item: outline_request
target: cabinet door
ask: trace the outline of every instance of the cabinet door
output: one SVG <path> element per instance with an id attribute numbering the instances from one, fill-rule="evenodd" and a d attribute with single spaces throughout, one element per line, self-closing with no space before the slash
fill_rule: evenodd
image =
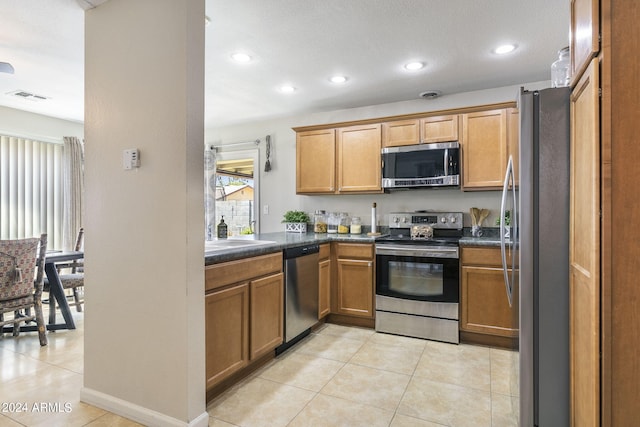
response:
<path id="1" fill-rule="evenodd" d="M 298 133 L 296 139 L 296 193 L 331 193 L 335 192 L 335 164 L 336 160 L 335 153 L 335 132 L 332 128 L 328 130 L 323 130 L 303 132 Z"/>
<path id="2" fill-rule="evenodd" d="M 319 262 L 319 298 L 318 319 L 321 319 L 330 313 L 330 296 L 331 290 L 330 286 L 331 274 L 331 262 L 328 258 Z"/>
<path id="3" fill-rule="evenodd" d="M 208 389 L 247 365 L 249 358 L 248 352 L 249 336 L 249 284 L 245 283 L 240 285 L 207 294 L 205 298 L 206 370 L 206 385 Z"/>
<path id="4" fill-rule="evenodd" d="M 519 111 L 515 108 L 507 109 L 507 158 L 512 157 L 513 161 L 515 184 L 519 185 Z"/>
<path id="5" fill-rule="evenodd" d="M 600 330 L 600 144 L 599 137 L 600 133 L 599 90 L 599 65 L 597 59 L 593 59 L 589 67 L 573 90 L 571 97 L 570 230 L 570 268 L 569 288 L 570 302 L 570 338 L 571 396 L 571 425 L 576 426 L 599 426 L 600 411 L 600 360 L 599 356 Z"/>
<path id="6" fill-rule="evenodd" d="M 458 115 L 448 115 L 444 116 L 437 116 L 424 118 L 420 120 L 421 134 L 421 143 L 428 143 L 458 141 L 458 130 L 459 126 L 458 119 Z"/>
<path id="7" fill-rule="evenodd" d="M 383 135 L 382 140 L 382 146 L 385 147 L 415 145 L 420 143 L 420 129 L 418 120 L 401 120 L 398 121 L 383 123 L 382 128 Z"/>
<path id="8" fill-rule="evenodd" d="M 252 360 L 263 355 L 272 350 L 283 342 L 283 320 L 284 308 L 283 273 L 282 273 L 251 281 L 250 286 L 250 359 Z"/>
<path id="9" fill-rule="evenodd" d="M 518 337 L 518 326 L 516 320 L 518 316 L 518 308 L 517 303 L 510 307 L 507 299 L 503 272 L 502 268 L 494 268 L 470 266 L 462 266 L 461 271 L 461 308 L 460 329 L 466 331 L 508 337 Z M 514 301 L 518 301 L 518 295 L 514 295 Z"/>
<path id="10" fill-rule="evenodd" d="M 593 57 L 595 57 L 599 49 L 600 19 L 599 12 L 600 0 L 571 0 L 570 48 L 572 81 L 571 86 L 579 79 Z"/>
<path id="11" fill-rule="evenodd" d="M 337 310 L 339 314 L 370 318 L 373 318 L 374 313 L 373 306 L 373 262 L 366 260 L 355 260 L 337 259 Z"/>
<path id="12" fill-rule="evenodd" d="M 462 118 L 463 122 L 462 128 L 463 174 L 463 189 L 467 190 L 480 189 L 493 189 L 502 188 L 507 161 L 507 115 L 505 109 L 464 114 Z"/>
<path id="13" fill-rule="evenodd" d="M 381 181 L 381 124 L 368 125 L 343 128 L 337 129 L 338 173 L 338 191 L 342 193 L 355 192 L 382 192 Z"/>

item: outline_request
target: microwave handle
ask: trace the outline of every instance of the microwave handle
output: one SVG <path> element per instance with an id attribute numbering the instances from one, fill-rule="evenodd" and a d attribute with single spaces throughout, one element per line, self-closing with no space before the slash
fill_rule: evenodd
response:
<path id="1" fill-rule="evenodd" d="M 448 148 L 444 150 L 444 176 L 448 176 L 449 174 L 449 150 Z"/>

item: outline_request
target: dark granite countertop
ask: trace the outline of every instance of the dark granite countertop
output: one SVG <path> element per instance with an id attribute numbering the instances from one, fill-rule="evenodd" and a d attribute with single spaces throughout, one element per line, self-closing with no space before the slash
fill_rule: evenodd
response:
<path id="1" fill-rule="evenodd" d="M 257 240 L 273 242 L 254 246 L 231 248 L 209 252 L 205 248 L 205 265 L 217 264 L 217 263 L 278 252 L 284 249 L 305 245 L 311 243 L 316 243 L 320 244 L 335 241 L 357 243 L 371 243 L 375 242 L 376 237 L 367 235 L 365 231 L 361 235 L 341 234 L 318 234 L 311 232 L 305 233 L 274 232 L 270 233 L 261 233 L 256 235 L 233 237 L 227 240 Z M 499 227 L 485 227 L 483 231 L 483 237 L 471 237 L 471 228 L 465 228 L 459 243 L 461 247 L 470 246 L 500 247 Z"/>
<path id="2" fill-rule="evenodd" d="M 372 243 L 376 240 L 374 236 L 369 236 L 365 233 L 359 235 L 343 234 L 327 234 L 329 233 L 318 234 L 311 232 L 305 233 L 276 232 L 272 233 L 260 233 L 256 235 L 230 238 L 227 240 L 257 240 L 274 242 L 253 246 L 248 246 L 214 251 L 216 252 L 208 252 L 205 248 L 205 265 L 209 265 L 227 261 L 262 255 L 277 252 L 287 248 L 302 246 L 311 243 L 327 243 L 333 241 L 357 243 Z"/>

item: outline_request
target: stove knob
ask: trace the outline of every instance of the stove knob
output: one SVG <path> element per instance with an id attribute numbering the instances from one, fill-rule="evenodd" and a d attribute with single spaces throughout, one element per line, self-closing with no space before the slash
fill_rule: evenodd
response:
<path id="1" fill-rule="evenodd" d="M 402 220 L 403 223 L 407 223 L 408 222 L 407 217 L 403 217 Z"/>
<path id="2" fill-rule="evenodd" d="M 450 217 L 449 221 L 452 223 L 456 223 L 457 220 L 456 217 Z"/>
<path id="3" fill-rule="evenodd" d="M 440 219 L 441 223 L 445 223 L 447 222 L 447 218 L 445 217 L 443 217 Z"/>
<path id="4" fill-rule="evenodd" d="M 393 218 L 393 222 L 395 223 L 399 223 L 400 219 L 399 221 L 399 218 L 394 216 Z"/>

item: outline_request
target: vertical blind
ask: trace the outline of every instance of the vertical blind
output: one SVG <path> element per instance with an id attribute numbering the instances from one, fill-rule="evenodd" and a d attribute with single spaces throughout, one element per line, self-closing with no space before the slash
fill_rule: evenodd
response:
<path id="1" fill-rule="evenodd" d="M 10 136 L 0 135 L 0 239 L 13 239 L 38 236 L 45 231 L 48 235 L 48 249 L 62 249 L 62 232 L 63 206 L 62 167 L 63 145 Z"/>

